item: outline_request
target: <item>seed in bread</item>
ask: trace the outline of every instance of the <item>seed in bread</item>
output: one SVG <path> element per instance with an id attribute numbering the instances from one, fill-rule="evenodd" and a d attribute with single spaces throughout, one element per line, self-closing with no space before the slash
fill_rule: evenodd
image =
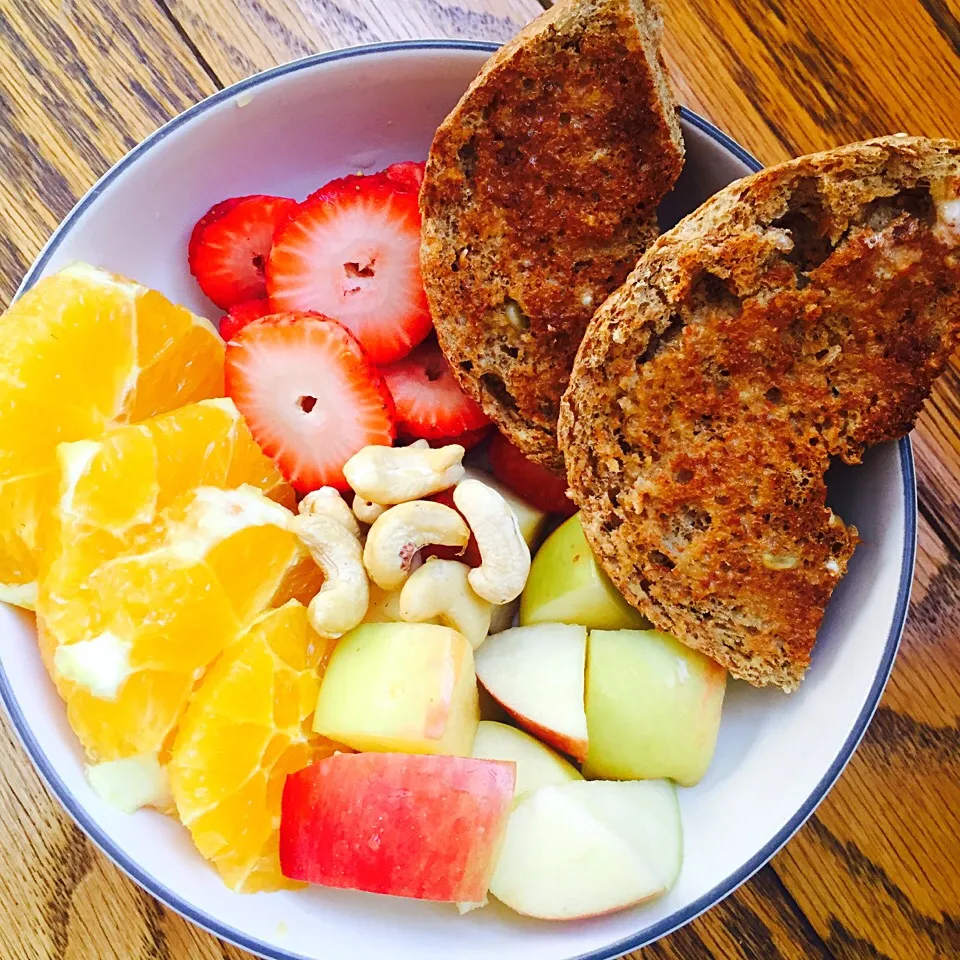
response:
<path id="1" fill-rule="evenodd" d="M 960 337 L 960 143 L 898 136 L 859 143 L 785 163 L 730 185 L 653 244 L 624 285 L 597 313 L 583 340 L 561 411 L 559 432 L 573 496 L 582 509 L 583 528 L 608 574 L 631 602 L 654 622 L 754 684 L 794 689 L 805 673 L 825 607 L 857 543 L 857 533 L 827 507 L 824 474 L 831 457 L 858 464 L 866 447 L 905 435 Z"/>
<path id="2" fill-rule="evenodd" d="M 646 0 L 561 0 L 491 58 L 434 138 L 421 195 L 423 216 L 422 271 L 440 343 L 464 389 L 526 455 L 561 473 L 564 465 L 555 441 L 558 410 L 581 336 L 595 309 L 625 278 L 640 254 L 658 234 L 655 209 L 682 169 L 683 145 L 675 106 L 658 53 L 662 24 L 657 8 Z"/>

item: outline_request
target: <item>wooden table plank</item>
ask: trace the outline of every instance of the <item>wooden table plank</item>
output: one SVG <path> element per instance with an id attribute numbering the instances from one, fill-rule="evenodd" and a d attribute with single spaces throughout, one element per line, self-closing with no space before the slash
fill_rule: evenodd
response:
<path id="1" fill-rule="evenodd" d="M 960 97 L 960 61 L 956 46 L 956 8 L 937 0 L 873 0 L 867 5 L 858 0 L 728 0 L 668 0 L 666 49 L 680 89 L 715 121 L 768 163 L 865 137 L 901 131 L 932 136 L 956 135 Z M 930 11 L 941 9 L 942 23 Z"/>
<path id="2" fill-rule="evenodd" d="M 644 952 L 642 960 L 776 960 L 877 957 L 905 960 L 960 956 L 958 846 L 960 665 L 960 367 L 956 362 L 923 415 L 915 436 L 923 518 L 911 618 L 892 683 L 860 751 L 814 819 L 768 867 L 716 909 Z M 159 123 L 219 86 L 307 52 L 383 39 L 443 36 L 503 40 L 540 9 L 535 0 L 338 0 L 156 0 L 154 4 L 132 0 L 0 0 L 0 298 L 4 302 L 51 229 L 98 174 Z M 766 161 L 893 129 L 955 136 L 960 126 L 960 38 L 955 0 L 875 0 L 867 7 L 852 0 L 668 0 L 666 53 L 681 99 L 719 124 Z M 0 875 L 0 955 L 5 958 L 240 959 L 244 954 L 199 932 L 145 896 L 97 853 L 48 797 L 6 726 L 0 741 L 0 849 L 8 866 Z"/>
<path id="3" fill-rule="evenodd" d="M 170 21 L 151 3 L 86 0 L 82 3 L 26 0 L 5 0 L 0 7 L 0 205 L 5 219 L 0 235 L 0 297 L 5 301 L 51 231 L 98 176 L 158 125 L 216 89 Z"/>
<path id="4" fill-rule="evenodd" d="M 169 0 L 169 7 L 216 76 L 224 83 L 232 83 L 259 70 L 319 51 L 386 40 L 432 38 L 457 38 L 505 41 L 543 9 L 536 0 L 471 0 L 455 3 L 427 0 L 380 2 L 376 0 L 351 0 L 337 4 L 311 2 L 307 0 L 273 0 L 269 4 L 256 0 Z"/>
<path id="5" fill-rule="evenodd" d="M 960 701 L 960 570 L 956 557 L 921 518 L 917 579 L 911 611 L 892 681 L 858 753 L 817 814 L 775 860 L 775 867 L 785 886 L 836 956 L 870 956 L 863 943 L 881 955 L 903 960 L 960 957 L 960 929 L 955 911 L 960 901 L 960 736 L 957 729 Z"/>

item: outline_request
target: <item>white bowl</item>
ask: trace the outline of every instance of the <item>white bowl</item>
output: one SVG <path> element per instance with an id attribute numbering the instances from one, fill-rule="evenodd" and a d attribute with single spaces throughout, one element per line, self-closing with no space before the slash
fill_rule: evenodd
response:
<path id="1" fill-rule="evenodd" d="M 325 889 L 243 897 L 227 891 L 175 822 L 147 810 L 126 817 L 102 803 L 84 780 L 80 748 L 66 721 L 64 708 L 42 667 L 31 622 L 13 609 L 0 608 L 0 693 L 28 752 L 54 794 L 94 842 L 139 884 L 169 906 L 219 936 L 269 958 L 389 957 L 393 960 L 521 960 L 613 957 L 653 941 L 718 902 L 761 867 L 808 817 L 836 779 L 865 731 L 891 669 L 907 609 L 915 551 L 915 485 L 910 444 L 907 440 L 870 451 L 862 467 L 832 471 L 829 495 L 842 517 L 857 524 L 863 540 L 831 604 L 807 679 L 792 697 L 735 683 L 729 688 L 715 761 L 702 784 L 681 792 L 687 857 L 677 886 L 658 902 L 593 920 L 558 925 L 525 920 L 495 905 L 460 918 L 452 907 Z M 64 221 L 27 276 L 21 290 L 76 258 L 86 260 L 148 283 L 194 310 L 216 317 L 188 274 L 184 255 L 192 223 L 213 203 L 228 196 L 264 192 L 302 197 L 332 176 L 426 155 L 434 131 L 494 47 L 476 42 L 415 42 L 371 46 L 316 56 L 272 70 L 224 90 L 176 118 L 131 152 L 94 187 Z M 688 165 L 662 212 L 666 226 L 731 180 L 760 166 L 743 149 L 698 116 L 683 112 Z"/>

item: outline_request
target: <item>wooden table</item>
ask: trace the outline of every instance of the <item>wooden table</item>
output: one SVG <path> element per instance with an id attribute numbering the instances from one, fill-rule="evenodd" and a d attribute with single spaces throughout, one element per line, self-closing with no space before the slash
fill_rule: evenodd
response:
<path id="1" fill-rule="evenodd" d="M 881 958 L 916 960 L 960 957 L 960 364 L 957 358 L 937 386 L 914 434 L 920 489 L 920 545 L 910 618 L 891 683 L 863 744 L 832 793 L 785 850 L 726 902 L 641 954 L 644 960 L 763 960 Z M 541 9 L 532 0 L 0 0 L 0 300 L 4 307 L 44 240 L 96 177 L 153 129 L 203 96 L 266 67 L 317 51 L 386 39 L 444 36 L 504 40 Z M 885 132 L 960 136 L 960 7 L 955 0 L 662 0 L 667 8 L 666 55 L 681 99 L 731 133 L 765 162 Z M 4 719 L 0 745 L 0 952 L 1 960 L 207 960 L 248 956 L 187 924 L 133 885 L 101 855 L 49 797 Z"/>

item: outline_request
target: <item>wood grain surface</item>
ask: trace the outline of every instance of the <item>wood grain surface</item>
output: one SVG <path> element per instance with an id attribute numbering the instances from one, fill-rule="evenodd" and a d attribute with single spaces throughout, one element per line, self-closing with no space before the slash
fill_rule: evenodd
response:
<path id="1" fill-rule="evenodd" d="M 817 813 L 769 866 L 711 912 L 638 955 L 643 960 L 853 960 L 956 960 L 960 955 L 960 364 L 956 359 L 920 419 L 914 438 L 920 489 L 920 544 L 910 617 L 891 683 L 860 750 Z M 5 304 L 51 230 L 96 178 L 146 134 L 198 99 L 253 72 L 314 51 L 386 39 L 439 36 L 505 40 L 542 7 L 530 0 L 0 0 L 0 303 Z M 960 136 L 960 7 L 955 0 L 662 0 L 667 19 L 666 55 L 680 98 L 736 137 L 765 162 L 884 132 Z M 98 852 L 49 797 L 4 718 L 0 739 L 0 960 L 240 960 L 248 955 L 192 927 L 139 890 Z"/>

